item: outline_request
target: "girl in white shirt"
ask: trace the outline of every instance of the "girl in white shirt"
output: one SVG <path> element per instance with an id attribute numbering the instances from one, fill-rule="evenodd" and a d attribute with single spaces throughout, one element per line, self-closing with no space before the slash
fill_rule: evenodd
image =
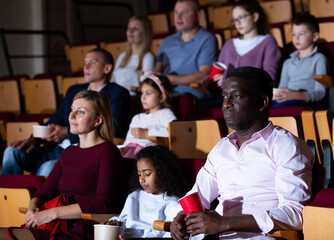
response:
<path id="1" fill-rule="evenodd" d="M 151 51 L 152 35 L 152 26 L 150 20 L 146 16 L 140 15 L 136 15 L 129 19 L 128 26 L 126 33 L 128 45 L 127 46 L 127 50 L 119 55 L 116 62 L 115 69 L 112 76 L 111 82 L 115 82 L 120 85 L 127 89 L 132 96 L 136 94 L 130 90 L 131 86 L 139 86 L 138 76 L 143 72 L 151 71 L 154 67 L 155 59 L 154 55 Z"/>
<path id="2" fill-rule="evenodd" d="M 178 204 L 179 197 L 183 196 L 186 190 L 186 186 L 180 166 L 175 156 L 170 150 L 165 147 L 157 145 L 144 148 L 137 155 L 137 169 L 138 181 L 136 181 L 135 191 L 128 195 L 123 209 L 119 217 L 114 217 L 109 220 L 108 224 L 113 225 L 124 225 L 126 228 L 122 237 L 126 239 L 129 238 L 153 238 L 170 237 L 169 232 L 158 231 L 153 229 L 153 221 L 157 220 L 164 221 L 171 221 L 174 214 L 173 211 Z"/>
<path id="3" fill-rule="evenodd" d="M 148 141 L 148 136 L 168 137 L 168 123 L 176 119 L 170 103 L 171 98 L 170 95 L 172 88 L 168 79 L 164 76 L 149 75 L 148 77 L 141 82 L 141 103 L 146 112 L 135 115 L 132 119 L 124 144 L 125 148 L 121 150 L 123 157 L 130 158 L 135 158 L 136 154 L 144 147 L 157 144 L 149 140 Z"/>

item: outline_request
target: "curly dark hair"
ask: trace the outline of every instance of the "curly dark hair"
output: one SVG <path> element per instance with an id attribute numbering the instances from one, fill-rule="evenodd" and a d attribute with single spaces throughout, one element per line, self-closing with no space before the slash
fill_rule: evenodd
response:
<path id="1" fill-rule="evenodd" d="M 183 174 L 181 170 L 181 166 L 176 157 L 168 148 L 158 145 L 154 146 L 149 146 L 143 149 L 136 154 L 137 162 L 143 158 L 150 159 L 151 163 L 155 168 L 156 172 L 156 179 L 155 183 L 158 190 L 162 192 L 166 192 L 167 196 L 175 196 L 180 197 L 184 196 L 188 189 L 187 188 L 186 181 Z M 141 189 L 138 179 L 138 174 L 137 176 L 137 183 L 135 189 Z"/>

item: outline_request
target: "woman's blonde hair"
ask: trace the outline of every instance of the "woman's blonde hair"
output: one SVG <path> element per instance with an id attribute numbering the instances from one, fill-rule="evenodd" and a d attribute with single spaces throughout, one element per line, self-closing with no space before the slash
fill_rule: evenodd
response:
<path id="1" fill-rule="evenodd" d="M 78 93 L 77 93 L 73 100 L 73 101 L 79 99 L 84 99 L 88 101 L 92 107 L 96 114 L 96 116 L 101 116 L 102 118 L 102 122 L 97 128 L 98 133 L 100 137 L 109 142 L 113 143 L 113 122 L 112 118 L 111 105 L 108 98 L 103 92 L 99 92 L 90 90 L 85 90 Z"/>
<path id="2" fill-rule="evenodd" d="M 136 71 L 138 71 L 142 69 L 142 62 L 144 57 L 146 53 L 151 51 L 152 35 L 152 26 L 151 22 L 146 16 L 140 15 L 135 15 L 129 19 L 128 24 L 132 21 L 136 20 L 139 21 L 142 26 L 143 30 L 143 38 L 142 47 L 141 51 L 139 55 L 139 62 Z M 129 63 L 132 53 L 132 44 L 128 43 L 124 58 L 122 60 L 119 66 L 120 68 L 124 67 Z"/>

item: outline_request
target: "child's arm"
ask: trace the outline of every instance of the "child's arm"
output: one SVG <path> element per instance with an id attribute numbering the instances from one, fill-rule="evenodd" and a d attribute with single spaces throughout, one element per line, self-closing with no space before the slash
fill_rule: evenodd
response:
<path id="1" fill-rule="evenodd" d="M 275 94 L 274 98 L 272 99 L 278 102 L 282 102 L 288 100 L 301 100 L 306 101 L 307 99 L 305 93 L 306 92 L 298 91 L 294 91 L 287 88 L 280 88 L 280 89 L 279 93 Z"/>
<path id="2" fill-rule="evenodd" d="M 139 139 L 147 139 L 148 137 L 148 129 L 140 128 L 132 128 L 131 130 L 131 134 L 132 134 L 134 138 Z"/>

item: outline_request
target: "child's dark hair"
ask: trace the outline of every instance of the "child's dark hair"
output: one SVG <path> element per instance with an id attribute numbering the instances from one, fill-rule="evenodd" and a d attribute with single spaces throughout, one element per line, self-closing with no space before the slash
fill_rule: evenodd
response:
<path id="1" fill-rule="evenodd" d="M 309 30 L 313 33 L 317 32 L 318 34 L 319 32 L 319 24 L 317 18 L 309 13 L 310 12 L 306 12 L 304 13 L 298 13 L 294 20 L 293 19 L 293 24 L 299 26 L 297 25 L 305 24 Z"/>
<path id="2" fill-rule="evenodd" d="M 162 192 L 166 192 L 167 196 L 174 196 L 181 197 L 185 194 L 187 190 L 186 186 L 186 182 L 184 178 L 184 174 L 182 173 L 180 165 L 176 157 L 168 148 L 158 145 L 154 146 L 149 146 L 143 149 L 137 153 L 137 162 L 143 158 L 150 159 L 151 163 L 155 168 L 156 172 L 156 182 L 155 182 L 157 189 Z M 137 179 L 137 189 L 141 187 Z"/>
<path id="3" fill-rule="evenodd" d="M 172 110 L 171 100 L 172 86 L 168 78 L 162 75 L 156 76 L 157 75 L 152 75 L 154 78 L 154 76 L 158 78 L 161 82 L 165 91 L 166 99 L 162 104 L 161 102 L 161 109 L 166 108 L 171 108 Z M 158 91 L 160 97 L 163 94 L 160 88 L 154 80 L 153 80 L 149 77 L 148 77 L 142 81 L 140 85 L 141 88 L 144 83 L 145 83 L 149 85 L 155 89 L 157 91 Z"/>
<path id="4" fill-rule="evenodd" d="M 237 7 L 241 7 L 242 8 L 251 14 L 258 13 L 259 15 L 259 17 L 257 23 L 257 28 L 258 32 L 260 35 L 264 35 L 269 34 L 270 30 L 267 14 L 266 14 L 261 6 L 258 1 L 254 0 L 241 0 L 236 2 L 235 2 L 232 8 L 233 9 Z"/>

